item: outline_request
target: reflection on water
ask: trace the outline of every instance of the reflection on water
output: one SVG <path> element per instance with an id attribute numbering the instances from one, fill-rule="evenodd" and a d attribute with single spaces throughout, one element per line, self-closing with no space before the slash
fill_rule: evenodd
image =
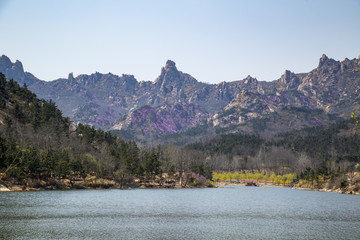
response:
<path id="1" fill-rule="evenodd" d="M 17 192 L 0 192 L 0 239 L 359 239 L 360 233 L 360 196 L 344 195 L 331 193 L 294 190 L 283 188 L 227 187 L 215 189 L 147 189 L 125 190 L 89 190 L 67 191 Z"/>

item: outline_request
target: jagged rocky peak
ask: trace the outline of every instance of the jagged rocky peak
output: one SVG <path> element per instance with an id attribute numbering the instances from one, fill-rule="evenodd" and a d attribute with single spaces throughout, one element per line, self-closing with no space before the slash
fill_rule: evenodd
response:
<path id="1" fill-rule="evenodd" d="M 300 79 L 292 72 L 288 70 L 285 70 L 284 74 L 281 76 L 280 81 L 281 86 L 287 89 L 296 88 L 300 83 Z"/>
<path id="2" fill-rule="evenodd" d="M 322 82 L 327 79 L 326 76 L 328 76 L 332 74 L 336 74 L 341 71 L 341 62 L 339 61 L 337 61 L 331 58 L 329 58 L 324 54 L 323 54 L 319 61 L 319 65 L 318 66 L 315 70 L 316 70 L 317 76 L 319 82 Z"/>
<path id="3" fill-rule="evenodd" d="M 67 82 L 70 84 L 74 84 L 76 80 L 75 79 L 73 75 L 73 72 L 72 72 L 68 74 Z"/>
<path id="4" fill-rule="evenodd" d="M 161 91 L 165 93 L 173 91 L 174 87 L 175 88 L 181 87 L 183 78 L 181 76 L 179 71 L 177 70 L 175 62 L 168 60 L 166 63 L 165 67 L 162 68 L 160 76 L 155 80 L 154 84 L 158 87 L 159 87 Z"/>
<path id="5" fill-rule="evenodd" d="M 89 75 L 85 74 L 81 74 L 79 75 L 75 78 L 77 83 L 80 84 L 87 86 L 95 86 L 97 82 L 99 82 L 104 75 L 98 72 L 96 72 Z M 71 77 L 70 74 L 69 76 Z"/>
<path id="6" fill-rule="evenodd" d="M 10 68 L 12 67 L 12 63 L 10 59 L 5 55 L 1 55 L 3 56 L 0 56 L 0 68 L 1 66 L 5 69 L 6 68 Z"/>
<path id="7" fill-rule="evenodd" d="M 337 61 L 331 58 L 329 58 L 325 55 L 327 54 L 323 54 L 319 61 L 319 67 L 335 65 L 338 65 L 336 64 L 340 65 L 340 62 Z"/>
<path id="8" fill-rule="evenodd" d="M 122 77 L 125 78 L 131 79 L 135 79 L 134 75 L 132 74 L 122 74 Z"/>
<path id="9" fill-rule="evenodd" d="M 18 78 L 22 80 L 22 82 L 25 78 L 25 75 L 23 66 L 21 62 L 17 60 L 15 60 L 17 61 L 13 64 L 12 69 L 16 75 L 17 77 Z"/>
<path id="10" fill-rule="evenodd" d="M 254 84 L 258 83 L 258 80 L 257 79 L 252 77 L 249 75 L 244 79 L 244 83 L 247 84 Z"/>
<path id="11" fill-rule="evenodd" d="M 358 59 L 355 58 L 351 60 L 347 58 L 344 59 L 341 63 L 341 71 L 342 73 L 347 70 L 349 70 L 353 72 L 354 72 L 358 71 L 358 67 L 360 64 L 360 54 Z"/>
<path id="12" fill-rule="evenodd" d="M 165 70 L 172 69 L 173 69 L 177 70 L 175 62 L 171 60 L 167 60 L 165 67 Z"/>
<path id="13" fill-rule="evenodd" d="M 165 78 L 178 77 L 179 73 L 177 68 L 175 62 L 171 60 L 167 60 L 165 67 L 162 68 L 160 78 L 163 77 Z"/>
<path id="14" fill-rule="evenodd" d="M 319 65 L 325 64 L 324 63 L 328 60 L 330 59 L 325 55 L 327 54 L 323 54 L 319 61 Z"/>
<path id="15" fill-rule="evenodd" d="M 24 71 L 22 63 L 18 60 L 17 59 L 13 66 L 14 69 L 17 69 L 21 71 Z"/>
<path id="16" fill-rule="evenodd" d="M 123 81 L 130 84 L 137 84 L 138 82 L 134 75 L 130 74 L 122 74 L 121 79 L 125 80 Z"/>
<path id="17" fill-rule="evenodd" d="M 132 94 L 136 93 L 135 92 L 135 88 L 137 87 L 138 83 L 138 82 L 134 76 L 135 75 L 126 74 L 122 74 L 121 78 L 117 79 L 123 82 L 123 87 L 124 87 L 126 91 L 131 91 Z"/>
<path id="18" fill-rule="evenodd" d="M 295 74 L 288 70 L 285 70 L 284 74 L 282 75 L 280 80 L 281 82 L 286 84 L 286 83 L 290 82 L 289 81 Z"/>
<path id="19" fill-rule="evenodd" d="M 25 83 L 25 75 L 22 63 L 20 61 L 16 60 L 15 63 L 12 63 L 10 59 L 7 56 L 3 55 L 0 58 L 0 72 L 4 73 L 5 74 L 7 78 L 12 78 L 18 81 L 22 84 Z"/>
<path id="20" fill-rule="evenodd" d="M 68 74 L 68 80 L 74 80 L 73 72 L 72 72 Z"/>

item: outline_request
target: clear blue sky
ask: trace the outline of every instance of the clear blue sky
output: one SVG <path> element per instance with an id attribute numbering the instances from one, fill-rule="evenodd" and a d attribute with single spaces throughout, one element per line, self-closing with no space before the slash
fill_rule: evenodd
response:
<path id="1" fill-rule="evenodd" d="M 360 55 L 360 0 L 305 0 L 289 1 L 251 0 L 247 1 L 235 0 L 102 0 L 0 0 L 0 55 L 5 54 L 13 61 L 17 59 L 23 62 L 25 70 L 44 80 L 52 80 L 67 76 L 69 72 L 74 72 L 75 77 L 79 74 L 90 74 L 94 72 L 121 74 L 133 74 L 139 80 L 154 80 L 160 73 L 160 69 L 168 59 L 175 61 L 179 70 L 190 74 L 200 81 L 214 83 L 243 79 L 248 75 L 267 81 L 278 79 L 286 68 L 297 73 L 307 72 L 318 66 L 318 61 L 323 53 L 337 60 L 356 58 Z"/>

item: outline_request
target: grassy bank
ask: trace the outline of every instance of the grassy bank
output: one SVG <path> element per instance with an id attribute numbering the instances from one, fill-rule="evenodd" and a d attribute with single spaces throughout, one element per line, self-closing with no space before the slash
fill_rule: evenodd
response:
<path id="1" fill-rule="evenodd" d="M 250 183 L 254 183 L 258 186 L 289 187 L 296 189 L 322 191 L 350 194 L 360 195 L 360 172 L 351 172 L 340 175 L 315 175 L 306 179 L 299 178 L 295 173 L 291 173 L 282 175 L 271 172 L 260 171 L 256 172 L 237 171 L 233 172 L 213 172 L 213 179 L 217 185 L 232 185 L 245 186 Z"/>

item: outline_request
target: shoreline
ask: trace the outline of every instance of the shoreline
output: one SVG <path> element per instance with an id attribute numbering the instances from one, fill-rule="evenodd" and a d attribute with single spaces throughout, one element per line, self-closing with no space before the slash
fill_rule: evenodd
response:
<path id="1" fill-rule="evenodd" d="M 71 181 L 70 179 L 51 179 L 47 180 L 29 179 L 23 180 L 23 182 L 14 181 L 0 181 L 0 192 L 10 192 L 33 191 L 63 190 L 80 190 L 115 189 L 119 189 L 123 190 L 130 189 L 170 189 L 193 188 L 212 188 L 217 187 L 212 183 L 208 183 L 201 185 L 188 185 L 184 186 L 177 182 L 169 184 L 167 183 L 161 184 L 154 182 L 145 183 L 139 182 L 135 182 L 131 184 L 126 184 L 122 185 L 112 180 L 109 180 L 100 178 L 98 179 L 83 179 L 75 181 Z"/>
<path id="2" fill-rule="evenodd" d="M 119 184 L 112 181 L 102 179 L 98 179 L 98 183 L 94 183 L 86 184 L 85 181 L 81 184 L 77 184 L 69 185 L 70 180 L 66 179 L 50 182 L 46 182 L 40 187 L 32 187 L 19 184 L 14 184 L 10 186 L 8 184 L 0 183 L 0 192 L 15 192 L 34 191 L 69 190 L 91 190 L 114 189 L 124 190 L 133 189 L 171 189 L 194 188 L 222 188 L 225 186 L 246 186 L 246 183 L 213 182 L 212 186 L 208 185 L 204 186 L 183 186 L 179 184 L 165 185 L 137 183 L 122 186 Z M 332 189 L 322 188 L 320 189 L 316 188 L 296 186 L 268 184 L 260 183 L 256 183 L 256 186 L 247 186 L 250 187 L 265 187 L 286 188 L 290 188 L 296 190 L 317 191 L 326 192 L 355 195 L 360 195 L 360 192 L 355 192 L 348 189 Z"/>
<path id="3" fill-rule="evenodd" d="M 257 186 L 255 187 L 266 187 L 285 188 L 290 188 L 296 190 L 314 191 L 325 192 L 335 193 L 342 194 L 356 195 L 360 195 L 360 192 L 355 192 L 350 190 L 344 189 L 339 189 L 315 188 L 305 187 L 295 186 L 281 185 L 267 184 L 261 183 L 257 183 Z M 220 182 L 216 182 L 216 187 L 233 186 L 246 186 L 246 184 L 244 183 L 236 183 Z"/>

